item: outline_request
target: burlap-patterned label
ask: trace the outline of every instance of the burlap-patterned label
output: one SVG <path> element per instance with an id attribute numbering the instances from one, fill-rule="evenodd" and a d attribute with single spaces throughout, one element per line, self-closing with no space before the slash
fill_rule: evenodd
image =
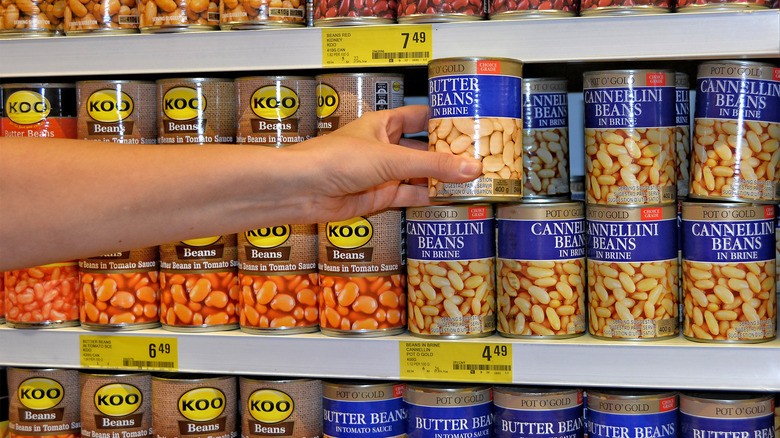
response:
<path id="1" fill-rule="evenodd" d="M 236 111 L 237 127 L 236 142 L 240 144 L 255 144 L 276 147 L 280 147 L 297 143 L 310 139 L 316 135 L 316 107 L 315 82 L 313 77 L 279 76 L 238 78 L 235 82 L 236 92 Z"/>
<path id="2" fill-rule="evenodd" d="M 270 380 L 246 378 L 242 377 L 239 381 L 242 418 L 241 419 L 241 438 L 273 437 L 318 438 L 322 436 L 323 419 L 322 412 L 322 381 L 309 379 L 287 380 Z"/>
<path id="3" fill-rule="evenodd" d="M 219 272 L 234 271 L 237 266 L 236 234 L 230 234 L 197 239 L 192 239 L 160 246 L 160 271 L 165 272 Z"/>
<path id="4" fill-rule="evenodd" d="M 157 81 L 158 87 L 158 138 L 160 144 L 194 144 L 235 143 L 235 95 L 233 81 L 225 79 L 211 79 L 197 78 L 195 79 L 166 79 Z"/>
<path id="5" fill-rule="evenodd" d="M 206 437 L 211 438 L 237 438 L 239 434 L 237 420 L 238 411 L 237 404 L 237 387 L 236 378 L 231 376 L 186 379 L 166 378 L 154 376 L 152 380 L 152 397 L 153 425 L 156 438 Z"/>
<path id="6" fill-rule="evenodd" d="M 36 436 L 53 436 L 75 438 L 80 432 L 80 400 L 78 371 L 58 369 L 31 369 L 9 368 L 7 372 L 10 399 L 9 418 L 9 428 L 11 435 Z"/>
<path id="7" fill-rule="evenodd" d="M 240 272 L 250 274 L 275 275 L 286 275 L 310 273 L 317 272 L 317 227 L 314 223 L 306 225 L 287 225 L 271 227 L 247 231 L 238 235 L 238 255 Z"/>
<path id="8" fill-rule="evenodd" d="M 403 105 L 403 75 L 384 74 L 358 73 L 356 74 L 327 74 L 317 76 L 317 86 L 316 90 L 317 100 L 318 135 L 325 135 L 357 119 L 367 112 L 397 108 Z"/>
<path id="9" fill-rule="evenodd" d="M 78 106 L 77 125 L 77 137 L 83 139 L 128 144 L 157 144 L 157 87 L 153 82 L 135 81 L 83 81 L 77 83 L 77 102 Z"/>
<path id="10" fill-rule="evenodd" d="M 79 377 L 80 383 L 81 402 L 82 438 L 141 438 L 152 437 L 152 424 L 151 375 L 147 373 L 127 374 L 102 374 L 80 373 Z"/>

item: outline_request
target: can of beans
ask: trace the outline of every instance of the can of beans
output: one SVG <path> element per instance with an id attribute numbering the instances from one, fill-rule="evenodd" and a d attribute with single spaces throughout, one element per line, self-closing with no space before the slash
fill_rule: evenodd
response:
<path id="1" fill-rule="evenodd" d="M 62 29 L 65 5 L 66 1 L 62 0 L 49 0 L 39 3 L 34 3 L 23 0 L 12 0 L 7 5 L 3 3 L 4 13 L 0 15 L 0 38 L 41 37 L 55 36 Z"/>
<path id="2" fill-rule="evenodd" d="M 579 201 L 549 204 L 502 204 L 497 207 L 497 276 L 498 330 L 500 334 L 511 337 L 556 338 L 567 338 L 584 334 L 586 327 L 585 205 Z"/>
<path id="3" fill-rule="evenodd" d="M 775 231 L 776 253 L 776 285 L 780 283 L 780 204 L 775 206 L 775 224 L 776 226 Z M 780 288 L 777 288 L 778 295 L 780 295 Z"/>
<path id="4" fill-rule="evenodd" d="M 160 246 L 160 286 L 161 292 L 160 317 L 164 329 L 176 331 L 206 331 L 229 330 L 238 328 L 239 286 L 237 276 L 237 238 L 235 234 L 187 240 Z"/>
<path id="5" fill-rule="evenodd" d="M 295 379 L 281 380 L 240 377 L 239 382 L 241 422 L 241 438 L 256 438 L 274 436 L 305 438 L 318 438 L 322 436 L 323 426 L 322 391 L 322 381 L 313 379 Z"/>
<path id="6" fill-rule="evenodd" d="M 228 79 L 206 78 L 194 78 L 192 79 L 166 79 L 158 80 L 158 140 L 160 144 L 194 144 L 235 143 L 235 94 L 233 81 Z"/>
<path id="7" fill-rule="evenodd" d="M 745 61 L 715 61 L 699 64 L 696 94 L 696 106 L 694 116 L 694 133 L 691 160 L 690 192 L 688 197 L 710 200 L 730 200 L 740 202 L 774 203 L 780 200 L 780 69 L 770 64 Z"/>
<path id="8" fill-rule="evenodd" d="M 157 144 L 157 87 L 154 82 L 129 80 L 92 80 L 76 82 L 76 89 L 78 111 L 77 124 L 77 138 L 127 144 Z"/>
<path id="9" fill-rule="evenodd" d="M 5 271 L 6 309 L 6 323 L 9 327 L 18 328 L 58 328 L 79 325 L 79 300 L 78 271 L 77 260 L 67 262 L 50 264 L 25 269 Z"/>
<path id="10" fill-rule="evenodd" d="M 678 198 L 688 196 L 689 187 L 691 143 L 690 92 L 689 78 L 687 74 L 680 72 L 675 72 L 676 119 L 676 128 L 675 132 L 676 146 L 676 174 L 677 194 Z"/>
<path id="11" fill-rule="evenodd" d="M 677 207 L 674 203 L 665 205 L 623 207 L 587 205 L 588 269 L 589 330 L 591 335 L 610 340 L 652 340 L 676 336 L 679 332 L 679 289 L 677 239 Z"/>
<path id="12" fill-rule="evenodd" d="M 8 389 L 10 394 L 9 423 L 10 438 L 18 438 L 32 436 L 66 438 L 80 438 L 80 399 L 78 370 L 52 369 L 7 368 Z"/>
<path id="13" fill-rule="evenodd" d="M 721 436 L 760 437 L 769 438 L 775 436 L 774 416 L 775 410 L 774 395 L 764 393 L 704 392 L 680 393 L 680 411 L 679 416 L 680 438 L 708 437 Z"/>
<path id="14" fill-rule="evenodd" d="M 406 426 L 407 410 L 404 400 L 406 385 L 402 383 L 381 382 L 345 381 L 323 381 L 322 386 L 323 438 L 379 438 L 406 437 Z"/>
<path id="15" fill-rule="evenodd" d="M 306 25 L 306 0 L 252 0 L 248 1 L 228 0 L 219 2 L 220 30 L 248 30 L 255 29 L 300 27 Z"/>
<path id="16" fill-rule="evenodd" d="M 454 22 L 470 21 L 481 20 L 485 18 L 485 7 L 484 0 L 445 0 L 438 2 L 430 2 L 426 0 L 400 0 L 398 4 L 398 23 L 431 23 Z"/>
<path id="17" fill-rule="evenodd" d="M 238 411 L 238 395 L 236 378 L 232 376 L 216 376 L 173 374 L 164 373 L 160 375 L 154 375 L 151 382 L 152 394 L 152 425 L 155 438 L 177 438 L 183 436 L 198 438 L 234 438 L 239 436 Z"/>
<path id="18" fill-rule="evenodd" d="M 584 413 L 584 393 L 582 389 L 564 388 L 535 388 L 511 386 L 493 386 L 493 410 L 494 420 L 493 437 L 498 438 L 508 438 L 520 436 L 538 436 L 542 438 L 582 438 L 585 430 Z"/>
<path id="19" fill-rule="evenodd" d="M 618 433 L 621 438 L 646 438 L 650 435 L 656 438 L 678 438 L 678 395 L 674 392 L 664 392 L 633 390 L 588 390 L 587 405 L 588 412 L 587 429 L 589 438 L 614 438 Z"/>
<path id="20" fill-rule="evenodd" d="M 780 393 L 776 395 L 775 400 L 775 420 L 774 418 L 775 435 L 776 437 L 780 436 Z"/>
<path id="21" fill-rule="evenodd" d="M 318 262 L 320 285 L 320 328 L 324 334 L 339 336 L 381 336 L 397 334 L 406 330 L 406 278 L 404 274 L 402 223 L 402 209 L 392 208 L 342 221 L 318 224 Z"/>
<path id="22" fill-rule="evenodd" d="M 81 401 L 81 433 L 83 438 L 105 438 L 120 435 L 124 437 L 145 438 L 153 436 L 152 425 L 152 404 L 151 375 L 147 373 L 97 373 L 79 372 L 79 378 Z"/>
<path id="23" fill-rule="evenodd" d="M 295 76 L 267 76 L 263 77 L 243 77 L 235 80 L 237 130 L 236 135 L 236 144 L 254 144 L 275 147 L 281 147 L 301 142 L 316 136 L 317 132 L 316 121 L 316 108 L 315 81 L 313 77 Z"/>
<path id="24" fill-rule="evenodd" d="M 139 26 L 139 7 L 136 0 L 110 0 L 106 1 L 96 0 L 89 0 L 85 3 L 73 1 L 64 1 L 65 10 L 63 24 L 64 30 L 67 35 L 96 34 L 118 34 L 137 33 Z"/>
<path id="25" fill-rule="evenodd" d="M 148 247 L 140 249 L 107 254 L 102 256 L 79 260 L 80 300 L 80 319 L 82 327 L 93 330 L 132 330 L 156 327 L 160 325 L 159 320 L 160 290 L 158 276 L 158 247 Z"/>
<path id="26" fill-rule="evenodd" d="M 449 435 L 453 431 L 459 436 L 484 437 L 491 436 L 493 421 L 492 411 L 493 407 L 493 389 L 489 386 L 459 386 L 440 384 L 417 384 L 408 386 L 404 399 L 407 405 L 408 412 L 407 423 L 407 438 L 432 438 Z"/>
<path id="27" fill-rule="evenodd" d="M 0 325 L 6 322 L 5 298 L 6 294 L 5 287 L 5 272 L 0 271 Z M 2 396 L 1 392 L 0 396 Z"/>
<path id="28" fill-rule="evenodd" d="M 683 202 L 681 230 L 683 246 L 682 252 L 683 290 L 683 333 L 686 338 L 697 341 L 724 342 L 760 342 L 774 339 L 777 333 L 776 274 L 775 252 L 771 244 L 775 237 L 774 227 L 775 215 L 774 206 L 744 203 L 717 203 Z"/>
<path id="29" fill-rule="evenodd" d="M 666 70 L 613 70 L 607 71 L 585 72 L 584 77 L 584 99 L 586 178 L 586 200 L 588 204 L 643 204 L 674 203 L 676 194 L 675 129 L 675 99 L 674 72 Z"/>
<path id="30" fill-rule="evenodd" d="M 139 28 L 141 33 L 152 33 L 175 32 L 218 30 L 220 22 L 219 9 L 219 1 L 199 0 L 138 0 L 140 12 L 140 21 Z"/>
<path id="31" fill-rule="evenodd" d="M 318 243 L 317 224 L 305 225 L 284 225 L 253 230 L 238 234 L 238 279 L 240 286 L 239 324 L 242 331 L 259 334 L 289 334 L 317 331 L 319 321 L 319 309 L 318 305 L 319 285 L 317 271 Z"/>
<path id="32" fill-rule="evenodd" d="M 531 79 L 523 79 L 523 120 L 524 178 L 523 201 L 557 201 L 569 198 L 569 174 L 568 109 L 567 80 L 562 78 L 535 78 Z"/>
<path id="33" fill-rule="evenodd" d="M 397 108 L 403 106 L 403 76 L 396 74 L 374 73 L 335 73 L 316 76 L 316 92 L 317 104 L 316 113 L 318 120 L 318 135 L 323 135 L 331 132 L 357 119 L 367 112 Z"/>
<path id="34" fill-rule="evenodd" d="M 71 138 L 76 138 L 76 118 L 77 112 L 75 84 L 69 83 L 9 83 L 2 85 L 3 93 L 3 119 L 0 123 L 2 127 L 2 136 L 7 137 Z"/>
<path id="35" fill-rule="evenodd" d="M 482 161 L 483 167 L 481 176 L 472 181 L 464 183 L 445 183 L 429 177 L 429 196 L 439 201 L 483 201 L 506 202 L 520 200 L 523 194 L 523 167 L 522 132 L 523 128 L 522 93 L 522 63 L 516 60 L 496 58 L 447 58 L 433 60 L 428 63 L 429 109 L 429 150 L 472 157 Z"/>
<path id="36" fill-rule="evenodd" d="M 397 0 L 356 1 L 352 0 L 314 0 L 312 5 L 313 11 L 313 23 L 314 27 L 332 26 L 385 25 L 395 23 L 397 11 Z"/>
<path id="37" fill-rule="evenodd" d="M 495 224 L 493 207 L 489 204 L 464 204 L 406 208 L 406 224 L 409 331 L 416 336 L 456 338 L 488 336 L 493 333 L 496 327 L 495 270 Z"/>
<path id="38" fill-rule="evenodd" d="M 579 10 L 579 6 L 580 0 L 490 0 L 489 5 L 489 20 L 506 20 L 523 19 L 546 18 L 576 16 Z"/>
<path id="39" fill-rule="evenodd" d="M 771 0 L 676 0 L 676 12 L 698 12 L 721 11 L 734 11 L 757 10 L 772 8 L 777 8 Z"/>
<path id="40" fill-rule="evenodd" d="M 585 16 L 590 16 L 595 15 L 602 16 L 650 14 L 670 12 L 674 9 L 674 0 L 641 0 L 637 1 L 631 0 L 611 0 L 605 1 L 581 0 L 580 9 L 580 15 Z"/>

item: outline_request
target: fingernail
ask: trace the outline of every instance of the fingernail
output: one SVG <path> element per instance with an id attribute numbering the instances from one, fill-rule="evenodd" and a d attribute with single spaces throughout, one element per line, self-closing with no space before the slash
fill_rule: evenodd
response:
<path id="1" fill-rule="evenodd" d="M 460 173 L 465 176 L 473 176 L 479 172 L 480 162 L 470 159 L 465 159 L 461 161 L 460 169 Z"/>

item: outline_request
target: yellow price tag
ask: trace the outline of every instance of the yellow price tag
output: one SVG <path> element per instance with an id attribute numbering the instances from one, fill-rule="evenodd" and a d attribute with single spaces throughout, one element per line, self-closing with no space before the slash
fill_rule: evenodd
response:
<path id="1" fill-rule="evenodd" d="M 400 373 L 402 379 L 425 380 L 436 380 L 482 382 L 513 382 L 512 359 L 512 344 L 506 343 L 440 342 L 401 341 L 400 345 Z"/>
<path id="2" fill-rule="evenodd" d="M 114 336 L 100 335 L 80 335 L 80 362 L 82 368 L 96 368 L 178 371 L 178 358 L 177 339 L 173 337 Z"/>
<path id="3" fill-rule="evenodd" d="M 406 65 L 425 65 L 432 57 L 432 25 L 408 25 L 370 26 L 355 28 L 346 27 L 322 29 L 322 57 L 324 66 L 351 66 L 360 65 L 383 66 Z"/>

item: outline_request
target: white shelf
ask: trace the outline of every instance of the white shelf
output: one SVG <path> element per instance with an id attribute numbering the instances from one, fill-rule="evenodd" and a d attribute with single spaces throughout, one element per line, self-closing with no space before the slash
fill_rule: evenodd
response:
<path id="1" fill-rule="evenodd" d="M 460 56 L 491 56 L 515 58 L 528 63 L 635 60 L 683 60 L 717 58 L 780 58 L 780 10 L 755 10 L 742 12 L 679 13 L 610 17 L 582 17 L 512 21 L 489 21 L 433 24 L 433 58 Z M 76 36 L 6 39 L 0 40 L 0 52 L 5 62 L 0 63 L 0 78 L 47 77 L 161 73 L 166 74 L 311 69 L 322 69 L 322 28 L 299 28 L 243 31 L 223 31 L 157 34 L 138 34 L 103 36 Z"/>
<path id="2" fill-rule="evenodd" d="M 587 335 L 565 340 L 529 341 L 495 336 L 450 342 L 512 343 L 514 383 L 537 385 L 689 389 L 706 389 L 780 391 L 780 339 L 758 344 L 720 344 L 691 342 L 681 337 L 651 342 L 609 341 L 597 340 Z M 400 379 L 399 343 L 403 341 L 438 341 L 402 335 L 379 338 L 336 338 L 318 334 L 275 336 L 250 335 L 239 331 L 182 334 L 158 329 L 109 334 L 121 336 L 178 337 L 179 371 L 227 374 L 336 378 Z M 0 363 L 10 366 L 23 366 L 79 368 L 79 335 L 100 333 L 76 328 L 48 330 L 25 330 L 2 327 L 0 331 Z"/>

